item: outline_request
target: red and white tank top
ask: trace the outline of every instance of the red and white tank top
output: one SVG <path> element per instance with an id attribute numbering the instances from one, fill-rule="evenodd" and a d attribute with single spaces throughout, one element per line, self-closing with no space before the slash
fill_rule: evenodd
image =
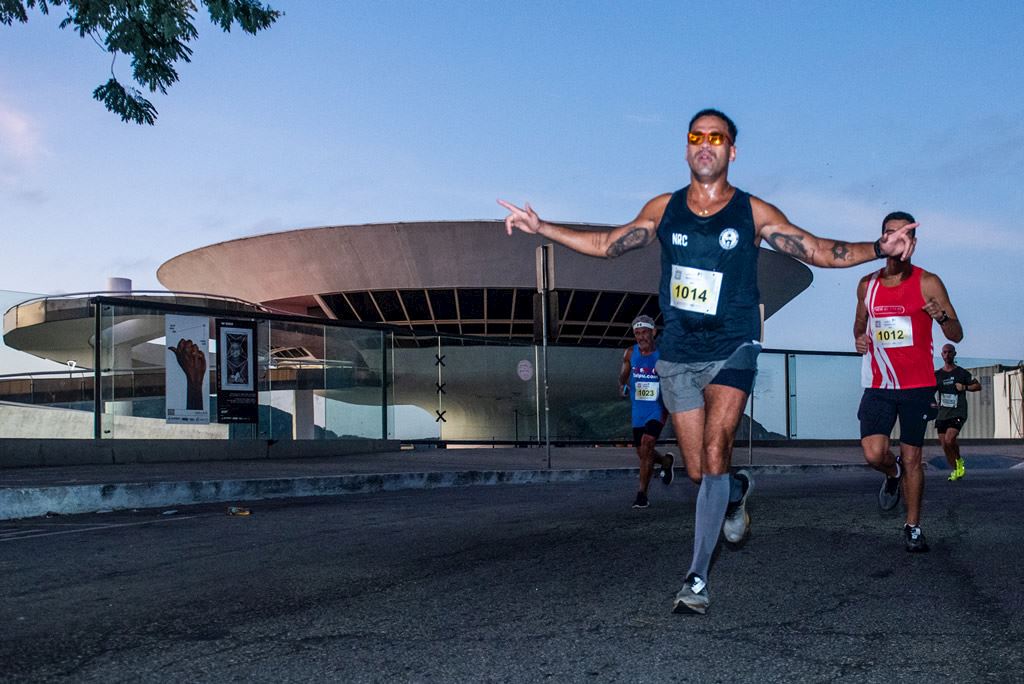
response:
<path id="1" fill-rule="evenodd" d="M 873 274 L 868 282 L 864 302 L 868 315 L 869 348 L 862 361 L 862 386 L 870 388 L 895 389 L 908 389 L 934 386 L 932 326 L 934 320 L 923 309 L 925 303 L 921 288 L 922 269 L 913 265 L 910 276 L 894 287 L 883 286 L 880 277 L 882 271 Z"/>

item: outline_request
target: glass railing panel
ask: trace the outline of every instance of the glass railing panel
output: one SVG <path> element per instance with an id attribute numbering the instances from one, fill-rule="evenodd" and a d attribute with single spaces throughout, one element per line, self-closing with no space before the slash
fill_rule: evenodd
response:
<path id="1" fill-rule="evenodd" d="M 502 441 L 536 442 L 540 439 L 537 404 L 537 358 L 533 346 L 451 336 L 419 336 L 397 333 L 392 336 L 390 372 L 391 384 L 389 415 L 394 415 L 392 437 L 405 440 Z"/>
<path id="2" fill-rule="evenodd" d="M 784 354 L 762 352 L 758 358 L 758 369 L 751 400 L 747 404 L 736 435 L 737 441 L 746 440 L 751 436 L 756 440 L 783 440 L 787 438 L 787 422 L 786 359 Z M 753 435 L 747 431 L 752 417 Z"/>
<path id="3" fill-rule="evenodd" d="M 791 437 L 795 439 L 859 439 L 860 434 L 857 413 L 863 390 L 861 383 L 861 357 L 854 355 L 816 355 L 794 354 L 790 380 L 791 391 L 795 394 L 795 411 L 791 411 L 790 422 Z"/>
<path id="4" fill-rule="evenodd" d="M 513 346 L 503 343 L 448 337 L 441 337 L 440 362 L 434 368 L 439 371 L 439 390 L 435 387 L 436 410 L 440 412 L 440 437 L 445 440 L 502 441 L 534 441 L 537 437 L 537 397 L 536 357 L 532 346 Z"/>
<path id="5" fill-rule="evenodd" d="M 614 440 L 632 443 L 631 407 L 629 399 L 618 393 L 618 378 L 622 365 L 624 349 L 571 347 L 548 347 L 548 397 L 550 408 L 549 416 L 551 440 L 595 441 Z M 672 439 L 671 428 L 667 426 L 662 439 Z"/>
<path id="6" fill-rule="evenodd" d="M 435 440 L 441 438 L 444 406 L 444 395 L 439 396 L 436 386 L 447 367 L 439 365 L 445 363 L 439 337 L 434 336 L 405 334 L 396 332 L 390 335 L 391 342 L 388 367 L 389 385 L 389 435 L 392 439 L 411 440 Z"/>
<path id="7" fill-rule="evenodd" d="M 324 395 L 326 389 L 325 336 L 323 325 L 299 323 L 287 321 L 273 321 L 270 327 L 270 349 L 274 360 L 271 368 L 272 392 L 271 402 L 274 439 L 323 439 L 331 436 L 325 428 Z M 282 423 L 290 423 L 290 431 Z"/>
<path id="8" fill-rule="evenodd" d="M 123 439 L 226 439 L 229 435 L 228 426 L 216 423 L 215 370 L 215 346 L 212 342 L 213 319 L 205 315 L 171 313 L 140 305 L 101 305 L 102 428 L 104 438 Z"/>
<path id="9" fill-rule="evenodd" d="M 319 400 L 322 404 L 323 420 L 326 437 L 336 439 L 368 438 L 379 439 L 385 435 L 385 398 L 383 393 L 386 350 L 383 346 L 386 336 L 381 331 L 372 329 L 325 327 L 325 387 Z"/>
<path id="10" fill-rule="evenodd" d="M 282 417 L 275 421 L 275 410 L 272 404 L 274 385 L 273 373 L 275 366 L 270 344 L 271 338 L 271 320 L 258 320 L 257 325 L 257 351 L 258 385 L 258 414 L 257 435 L 258 439 L 267 440 L 275 439 L 275 429 L 279 427 L 286 427 L 290 436 L 290 423 Z"/>

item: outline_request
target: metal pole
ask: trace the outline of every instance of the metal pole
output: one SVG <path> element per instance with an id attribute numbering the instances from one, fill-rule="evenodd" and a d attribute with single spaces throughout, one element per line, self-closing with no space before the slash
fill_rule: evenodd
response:
<path id="1" fill-rule="evenodd" d="M 382 363 L 381 376 L 382 394 L 381 398 L 382 404 L 382 440 L 387 440 L 388 436 L 388 352 L 386 343 L 387 337 L 387 332 L 382 330 L 380 335 L 381 345 L 381 355 Z"/>
<path id="2" fill-rule="evenodd" d="M 551 463 L 549 391 L 548 372 L 548 295 L 550 286 L 549 277 L 549 256 L 551 244 L 540 246 L 539 279 L 541 298 L 542 328 L 542 358 L 544 413 L 544 429 L 547 469 L 551 469 Z"/>
<path id="3" fill-rule="evenodd" d="M 754 422 L 754 393 L 752 388 L 749 399 L 750 403 L 750 412 L 748 422 L 748 465 L 752 465 L 752 434 Z"/>
<path id="4" fill-rule="evenodd" d="M 540 370 L 539 352 L 538 347 L 534 345 L 534 357 L 535 407 L 535 433 L 537 442 L 539 446 L 541 436 L 540 417 L 541 413 L 540 408 L 541 395 L 540 386 Z"/>
<path id="5" fill-rule="evenodd" d="M 100 347 L 101 343 L 101 305 L 98 303 L 94 303 L 94 351 L 93 355 L 94 375 L 94 396 L 93 400 L 94 418 L 94 439 L 102 439 L 102 408 L 101 385 L 101 351 Z"/>
<path id="6" fill-rule="evenodd" d="M 438 426 L 438 438 L 443 440 L 443 423 L 442 416 L 443 409 L 440 389 L 437 390 L 437 397 L 438 407 L 437 412 L 438 418 L 437 422 Z M 441 362 L 442 352 L 442 346 L 441 337 L 437 336 L 437 372 L 438 376 L 437 383 L 437 387 L 440 388 L 442 380 Z"/>
<path id="7" fill-rule="evenodd" d="M 394 332 L 390 333 L 391 344 L 389 352 L 390 352 L 390 365 L 389 370 L 390 376 L 387 380 L 391 389 L 391 400 L 397 403 L 396 394 L 396 383 L 395 370 L 397 366 L 395 347 L 396 343 Z M 397 438 L 397 416 L 395 428 Z"/>
<path id="8" fill-rule="evenodd" d="M 548 346 L 547 334 L 547 292 L 542 292 L 542 332 L 543 336 L 542 345 L 543 379 L 544 417 L 545 448 L 546 450 L 547 468 L 551 469 L 551 452 L 549 422 L 550 413 L 549 406 L 548 360 L 547 348 Z"/>
<path id="9" fill-rule="evenodd" d="M 787 439 L 792 439 L 795 435 L 793 428 L 793 423 L 794 419 L 793 412 L 793 390 L 790 369 L 791 354 L 787 353 L 784 356 L 784 365 L 785 371 L 784 376 L 785 380 L 786 408 L 786 433 Z"/>

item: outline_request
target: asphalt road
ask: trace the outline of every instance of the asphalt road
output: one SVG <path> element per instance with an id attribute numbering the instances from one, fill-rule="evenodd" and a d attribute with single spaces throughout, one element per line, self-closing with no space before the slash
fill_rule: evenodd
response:
<path id="1" fill-rule="evenodd" d="M 513 487 L 477 487 L 254 503 L 251 517 L 227 516 L 224 505 L 182 508 L 170 516 L 151 510 L 0 523 L 0 681 L 128 681 L 569 682 L 1019 682 L 1024 680 L 1023 470 L 976 471 L 954 486 L 937 473 L 928 475 L 924 527 L 933 551 L 913 556 L 902 549 L 900 516 L 879 514 L 874 501 L 879 477 L 852 471 L 760 476 L 750 504 L 754 531 L 742 549 L 722 548 L 710 575 L 711 608 L 706 617 L 671 614 L 671 599 L 682 583 L 692 537 L 694 486 L 682 478 L 669 488 L 653 483 L 650 510 L 632 510 L 632 481 Z"/>

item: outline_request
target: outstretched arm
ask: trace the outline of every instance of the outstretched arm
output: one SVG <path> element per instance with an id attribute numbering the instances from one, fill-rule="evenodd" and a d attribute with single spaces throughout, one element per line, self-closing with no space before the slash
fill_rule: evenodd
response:
<path id="1" fill-rule="evenodd" d="M 766 240 L 775 250 L 789 255 L 811 265 L 828 268 L 842 268 L 854 266 L 885 256 L 893 256 L 905 261 L 911 257 L 917 242 L 908 232 L 917 227 L 917 223 L 909 224 L 896 231 L 884 234 L 874 242 L 850 242 L 818 237 L 792 224 L 778 208 L 753 196 L 751 201 L 758 238 Z"/>
<path id="2" fill-rule="evenodd" d="M 654 241 L 657 228 L 670 195 L 662 195 L 649 201 L 634 220 L 627 224 L 607 231 L 587 231 L 554 224 L 542 220 L 528 203 L 523 209 L 499 198 L 498 203 L 510 212 L 505 219 L 506 231 L 511 236 L 516 228 L 530 234 L 536 234 L 588 256 L 612 258 L 647 245 Z"/>

